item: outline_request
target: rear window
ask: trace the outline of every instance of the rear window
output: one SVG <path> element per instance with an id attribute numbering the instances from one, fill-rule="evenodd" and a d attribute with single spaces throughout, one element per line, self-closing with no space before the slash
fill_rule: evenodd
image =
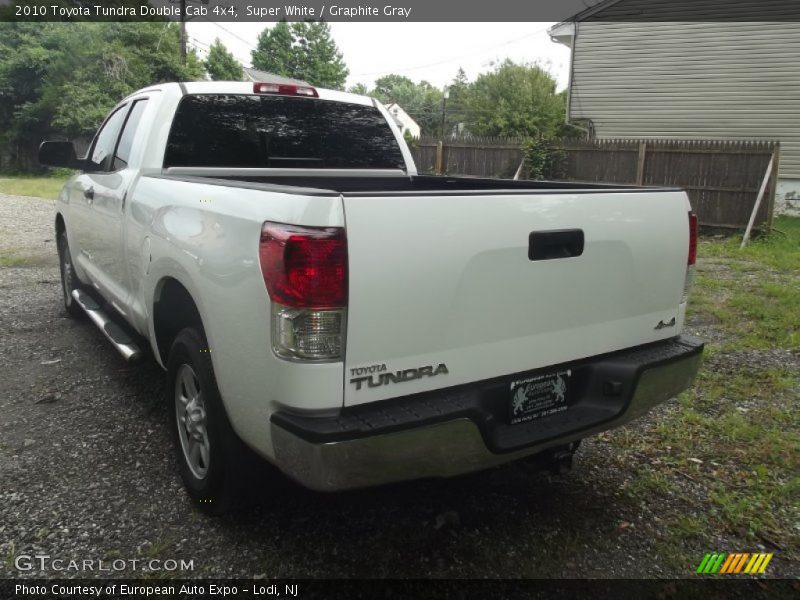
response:
<path id="1" fill-rule="evenodd" d="M 385 119 L 375 107 L 306 98 L 275 96 L 237 95 L 191 95 L 183 98 L 176 112 L 169 137 L 165 157 L 165 167 L 212 167 L 361 169 L 404 168 L 405 164 L 397 142 Z"/>

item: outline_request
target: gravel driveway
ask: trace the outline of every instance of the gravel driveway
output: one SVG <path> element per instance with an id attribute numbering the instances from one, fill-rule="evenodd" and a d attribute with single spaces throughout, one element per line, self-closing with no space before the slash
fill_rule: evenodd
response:
<path id="1" fill-rule="evenodd" d="M 92 324 L 67 318 L 62 307 L 52 228 L 52 203 L 44 200 L 0 195 L 0 250 L 16 257 L 11 266 L 0 268 L 0 348 L 3 375 L 0 394 L 0 577 L 18 577 L 13 558 L 21 554 L 44 554 L 65 559 L 193 559 L 194 570 L 183 576 L 352 577 L 691 577 L 694 573 L 674 570 L 659 552 L 659 504 L 632 501 L 623 493 L 638 465 L 622 466 L 610 459 L 615 450 L 600 438 L 585 441 L 578 454 L 575 469 L 563 477 L 531 472 L 522 464 L 452 480 L 410 483 L 381 489 L 330 495 L 313 494 L 283 480 L 276 485 L 261 473 L 253 477 L 254 507 L 217 519 L 195 512 L 180 487 L 168 433 L 162 372 L 153 362 L 127 367 Z M 736 550 L 738 541 L 721 537 L 688 544 L 686 550 L 701 559 L 705 550 Z M 784 575 L 798 575 L 795 565 L 775 563 Z M 33 570 L 22 575 L 55 576 L 61 573 Z M 127 566 L 119 575 L 140 576 L 142 572 Z M 685 500 L 678 495 L 671 500 L 679 506 Z M 647 419 L 659 419 L 661 407 Z"/>

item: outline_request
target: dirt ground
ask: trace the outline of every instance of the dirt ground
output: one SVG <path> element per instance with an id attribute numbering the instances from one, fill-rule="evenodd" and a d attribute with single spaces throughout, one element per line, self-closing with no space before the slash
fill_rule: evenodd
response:
<path id="1" fill-rule="evenodd" d="M 193 559 L 194 570 L 172 576 L 355 577 L 458 577 L 481 578 L 553 577 L 691 577 L 707 551 L 775 552 L 768 576 L 800 577 L 794 537 L 754 536 L 734 528 L 700 529 L 690 536 L 675 526 L 677 514 L 701 523 L 718 520 L 702 476 L 675 469 L 664 487 L 641 487 L 644 472 L 673 449 L 622 453 L 627 437 L 644 435 L 680 410 L 674 400 L 624 430 L 584 441 L 570 474 L 555 476 L 514 465 L 448 481 L 426 481 L 336 495 L 315 494 L 283 480 L 276 485 L 260 475 L 254 476 L 253 491 L 260 500 L 252 508 L 219 518 L 207 517 L 192 509 L 179 483 L 168 432 L 162 372 L 153 362 L 127 367 L 92 324 L 71 319 L 63 313 L 52 230 L 53 204 L 43 200 L 0 195 L 0 311 L 0 577 L 79 575 L 49 571 L 18 571 L 13 564 L 19 554 L 45 554 L 66 559 Z M 796 352 L 748 353 L 729 358 L 714 355 L 713 369 L 738 368 L 741 362 L 772 360 L 794 373 L 800 373 Z M 688 329 L 715 337 L 726 335 L 712 323 L 698 322 Z M 140 576 L 147 573 L 128 568 L 113 575 Z"/>

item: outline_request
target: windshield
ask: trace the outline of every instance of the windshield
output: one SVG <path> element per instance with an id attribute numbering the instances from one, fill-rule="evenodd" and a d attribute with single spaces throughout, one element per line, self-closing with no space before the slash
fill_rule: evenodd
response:
<path id="1" fill-rule="evenodd" d="M 164 161 L 164 167 L 295 168 L 333 169 L 387 169 L 406 168 L 400 148 L 386 120 L 375 107 L 299 97 L 243 95 L 188 95 L 181 100 L 172 125 Z"/>

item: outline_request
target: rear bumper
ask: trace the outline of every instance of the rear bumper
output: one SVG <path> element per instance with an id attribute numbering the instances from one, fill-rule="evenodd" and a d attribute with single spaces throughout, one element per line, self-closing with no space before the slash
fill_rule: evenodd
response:
<path id="1" fill-rule="evenodd" d="M 700 366 L 703 345 L 698 339 L 682 336 L 670 340 L 530 372 L 344 409 L 336 416 L 308 416 L 279 411 L 272 415 L 272 437 L 277 465 L 287 474 L 309 488 L 322 491 L 334 491 L 429 477 L 448 477 L 491 467 L 560 446 L 623 424 L 642 415 L 690 386 Z M 572 371 L 573 387 L 567 411 L 514 425 L 509 424 L 509 387 L 511 382 L 566 367 Z"/>

